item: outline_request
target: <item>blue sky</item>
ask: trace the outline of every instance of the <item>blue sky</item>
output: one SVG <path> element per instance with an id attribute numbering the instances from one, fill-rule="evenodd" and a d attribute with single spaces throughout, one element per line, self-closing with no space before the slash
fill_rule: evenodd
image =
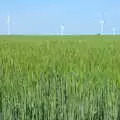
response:
<path id="1" fill-rule="evenodd" d="M 59 31 L 60 26 L 63 24 L 65 25 L 65 34 L 93 34 L 100 33 L 100 24 L 99 22 L 101 17 L 101 15 L 102 17 L 104 12 L 104 16 L 105 24 L 104 31 L 107 35 L 108 34 L 112 33 L 112 28 L 116 26 L 117 32 L 118 33 L 120 33 L 120 0 L 0 0 L 0 34 L 4 34 L 7 33 L 7 15 L 9 14 L 11 17 L 12 22 L 11 23 L 11 30 L 12 34 L 57 34 Z"/>

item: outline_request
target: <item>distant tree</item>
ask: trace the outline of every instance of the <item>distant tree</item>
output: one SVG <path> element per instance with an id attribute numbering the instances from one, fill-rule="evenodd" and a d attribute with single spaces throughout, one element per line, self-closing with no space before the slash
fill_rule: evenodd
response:
<path id="1" fill-rule="evenodd" d="M 102 35 L 99 33 L 95 34 L 98 35 Z"/>

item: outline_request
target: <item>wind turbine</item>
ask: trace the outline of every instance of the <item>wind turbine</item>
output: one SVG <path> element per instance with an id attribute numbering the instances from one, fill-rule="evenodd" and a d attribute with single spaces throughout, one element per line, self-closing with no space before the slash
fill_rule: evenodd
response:
<path id="1" fill-rule="evenodd" d="M 104 33 L 104 20 L 100 20 L 101 30 L 101 35 L 105 34 Z"/>
<path id="2" fill-rule="evenodd" d="M 65 29 L 64 25 L 65 24 L 61 25 L 60 30 L 60 34 L 63 35 L 64 35 L 64 27 Z"/>
<path id="3" fill-rule="evenodd" d="M 103 12 L 101 17 L 100 20 L 100 27 L 101 31 L 100 29 L 100 34 L 103 35 L 104 33 L 104 22 L 105 24 L 104 17 L 104 12 Z"/>
<path id="4" fill-rule="evenodd" d="M 11 20 L 9 14 L 7 17 L 7 34 L 10 35 L 11 34 L 10 27 Z"/>
<path id="5" fill-rule="evenodd" d="M 112 31 L 113 35 L 116 35 L 116 28 L 112 28 Z"/>

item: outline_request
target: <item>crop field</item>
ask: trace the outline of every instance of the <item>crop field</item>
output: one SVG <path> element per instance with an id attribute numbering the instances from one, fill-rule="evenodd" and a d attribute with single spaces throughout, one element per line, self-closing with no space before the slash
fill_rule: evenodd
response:
<path id="1" fill-rule="evenodd" d="M 97 35 L 93 36 L 0 36 L 0 120 L 120 120 L 120 36 L 104 36 Z"/>

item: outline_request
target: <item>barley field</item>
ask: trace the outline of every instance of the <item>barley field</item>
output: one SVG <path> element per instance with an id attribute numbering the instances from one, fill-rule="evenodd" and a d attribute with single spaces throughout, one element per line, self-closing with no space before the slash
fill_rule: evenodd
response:
<path id="1" fill-rule="evenodd" d="M 0 120 L 120 120 L 120 36 L 104 36 L 97 35 L 93 36 L 0 36 Z"/>

